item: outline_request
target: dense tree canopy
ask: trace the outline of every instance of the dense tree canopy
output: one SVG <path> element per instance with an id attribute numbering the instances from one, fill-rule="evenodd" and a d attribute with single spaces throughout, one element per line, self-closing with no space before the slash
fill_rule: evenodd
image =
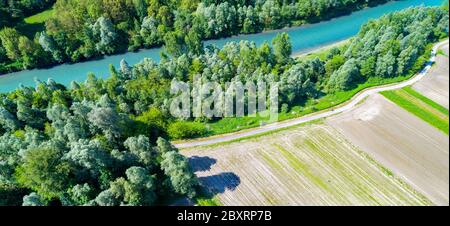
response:
<path id="1" fill-rule="evenodd" d="M 22 39 L 22 46 L 26 46 L 27 50 L 22 53 L 14 53 L 14 49 L 19 49 L 19 42 L 10 42 L 7 36 L 1 39 L 0 58 L 0 73 L 4 73 L 14 69 L 24 69 L 64 62 L 76 62 L 107 54 L 111 54 L 126 51 L 133 51 L 143 47 L 147 48 L 164 45 L 169 53 L 174 56 L 178 56 L 190 50 L 198 53 L 202 52 L 201 40 L 222 37 L 244 33 L 253 33 L 314 22 L 347 13 L 369 5 L 384 3 L 390 0 L 268 0 L 230 0 L 222 1 L 200 0 L 191 1 L 183 0 L 174 1 L 168 0 L 59 0 L 55 3 L 53 16 L 45 22 L 45 30 L 36 34 L 34 40 Z M 26 12 L 30 8 L 37 9 L 47 6 L 56 1 L 52 0 L 30 0 L 12 1 L 2 0 L 0 4 L 0 12 L 6 10 L 5 15 L 15 15 L 21 12 Z M 22 35 L 10 28 L 5 33 L 15 35 L 17 40 Z M 50 56 L 43 58 L 35 57 L 44 52 Z"/>
<path id="2" fill-rule="evenodd" d="M 364 25 L 358 35 L 350 40 L 348 45 L 330 50 L 325 57 L 291 59 L 289 37 L 281 32 L 273 41 L 273 46 L 266 43 L 259 46 L 247 41 L 227 43 L 222 49 L 209 46 L 186 52 L 180 52 L 171 57 L 162 57 L 160 64 L 148 58 L 132 67 L 122 60 L 120 70 L 110 66 L 111 76 L 107 79 L 98 79 L 91 73 L 83 83 L 72 82 L 68 88 L 50 79 L 46 82 L 36 81 L 36 88 L 21 87 L 12 92 L 0 94 L 0 195 L 3 203 L 30 205 L 149 205 L 158 204 L 171 195 L 195 196 L 197 181 L 186 160 L 167 140 L 189 138 L 209 134 L 204 122 L 222 119 L 218 117 L 192 119 L 192 115 L 183 119 L 173 118 L 169 112 L 171 98 L 170 85 L 172 80 L 194 83 L 194 77 L 219 83 L 236 82 L 259 81 L 278 82 L 280 91 L 279 104 L 287 108 L 318 98 L 322 95 L 350 89 L 355 85 L 373 78 L 395 77 L 419 70 L 427 45 L 448 35 L 448 11 L 438 8 L 417 7 L 387 15 Z M 85 33 L 93 36 L 94 42 L 81 44 L 95 50 L 97 46 L 106 51 L 102 43 L 116 42 L 123 30 L 110 25 L 127 18 L 118 1 L 102 0 L 111 7 L 107 14 L 99 15 L 100 9 L 92 6 L 84 13 L 95 15 L 92 25 L 95 29 Z M 173 17 L 155 1 L 128 1 L 139 8 L 141 17 L 145 15 L 143 5 L 148 4 L 148 13 L 161 23 L 173 24 Z M 52 56 L 58 55 L 60 50 L 51 47 L 58 39 L 53 32 L 52 36 L 39 38 Z M 14 33 L 0 34 L 1 40 L 18 39 Z M 174 42 L 178 45 L 185 43 L 174 33 Z M 23 50 L 15 51 L 13 47 L 6 53 L 21 55 Z M 89 4 L 83 1 L 67 1 L 71 4 Z M 186 10 L 193 10 L 189 5 L 185 3 Z M 197 90 L 191 90 L 201 95 L 206 95 Z M 216 1 L 204 1 L 211 4 Z"/>
<path id="3" fill-rule="evenodd" d="M 7 24 L 11 23 L 11 20 L 18 18 L 22 18 L 37 12 L 48 7 L 55 3 L 56 0 L 0 0 L 0 28 Z"/>
<path id="4" fill-rule="evenodd" d="M 20 189 L 26 189 L 33 192 L 23 198 L 23 205 L 45 205 L 56 202 L 62 205 L 152 205 L 174 195 L 195 196 L 197 182 L 184 157 L 172 146 L 162 138 L 152 137 L 151 119 L 143 118 L 145 125 L 140 125 L 140 121 L 131 119 L 129 115 L 118 111 L 116 103 L 105 94 L 95 98 L 97 103 L 87 100 L 78 102 L 71 97 L 71 92 L 50 81 L 46 83 L 39 83 L 37 89 L 24 88 L 2 97 L 1 112 L 0 160 L 1 164 L 0 184 L 5 188 L 0 190 L 6 201 L 13 198 L 10 203 L 14 203 L 15 196 L 10 194 L 14 190 L 23 193 Z M 63 95 L 65 100 L 59 101 L 54 95 Z M 34 114 L 41 114 L 42 120 L 37 120 Z M 141 126 L 144 129 L 133 129 Z M 10 112 L 17 112 L 15 116 Z"/>

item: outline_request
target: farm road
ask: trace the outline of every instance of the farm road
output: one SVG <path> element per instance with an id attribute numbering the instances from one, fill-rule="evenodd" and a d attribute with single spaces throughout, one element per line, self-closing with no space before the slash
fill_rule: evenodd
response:
<path id="1" fill-rule="evenodd" d="M 178 148 L 189 148 L 193 147 L 217 144 L 264 133 L 293 126 L 296 125 L 320 119 L 329 117 L 336 114 L 348 111 L 352 109 L 368 96 L 384 91 L 400 89 L 401 88 L 412 85 L 419 81 L 427 75 L 436 59 L 436 51 L 450 42 L 446 40 L 434 45 L 431 58 L 422 71 L 410 79 L 400 83 L 370 88 L 362 91 L 350 100 L 334 108 L 298 118 L 281 122 L 270 124 L 256 128 L 228 134 L 193 140 L 191 140 L 181 143 L 173 144 Z"/>

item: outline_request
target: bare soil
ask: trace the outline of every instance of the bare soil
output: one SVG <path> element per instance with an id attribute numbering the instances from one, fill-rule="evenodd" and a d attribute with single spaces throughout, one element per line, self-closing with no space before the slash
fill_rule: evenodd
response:
<path id="1" fill-rule="evenodd" d="M 307 125 L 260 137 L 220 146 L 196 148 L 181 151 L 190 159 L 191 164 L 204 187 L 225 205 L 431 205 L 430 201 L 418 193 L 410 186 L 398 179 L 345 139 L 338 131 L 327 125 Z"/>
<path id="2" fill-rule="evenodd" d="M 362 104 L 353 110 L 328 119 L 327 123 L 331 125 L 337 129 L 354 144 L 366 152 L 376 160 L 409 183 L 419 191 L 425 195 L 434 203 L 438 205 L 449 205 L 449 140 L 448 136 L 417 117 L 377 94 L 370 97 Z"/>
<path id="3" fill-rule="evenodd" d="M 441 48 L 447 56 L 437 55 L 436 59 L 436 63 L 430 71 L 428 75 L 418 82 L 412 86 L 413 88 L 425 96 L 433 100 L 448 109 L 449 107 L 449 57 L 448 59 L 449 44 L 447 44 Z"/>

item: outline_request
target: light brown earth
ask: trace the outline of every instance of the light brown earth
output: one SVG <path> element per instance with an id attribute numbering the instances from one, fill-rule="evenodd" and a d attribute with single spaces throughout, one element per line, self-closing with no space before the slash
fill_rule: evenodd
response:
<path id="1" fill-rule="evenodd" d="M 449 205 L 449 137 L 443 133 L 417 117 L 399 107 L 378 94 L 371 96 L 363 103 L 353 110 L 328 119 L 327 123 L 333 126 L 337 129 L 351 142 L 366 152 L 376 160 L 409 183 L 433 202 L 438 205 Z"/>
<path id="2" fill-rule="evenodd" d="M 413 88 L 425 96 L 433 100 L 448 109 L 449 107 L 449 60 L 448 56 L 449 52 L 449 45 L 448 43 L 441 48 L 447 56 L 445 56 L 438 54 L 436 58 L 436 64 L 432 67 L 427 76 L 412 86 Z"/>
<path id="3" fill-rule="evenodd" d="M 395 177 L 346 140 L 339 132 L 328 125 L 320 124 L 302 126 L 244 141 L 210 147 L 200 147 L 182 150 L 182 153 L 190 158 L 190 162 L 202 184 L 225 205 L 426 205 L 431 204 L 425 197 L 417 193 L 412 187 Z"/>

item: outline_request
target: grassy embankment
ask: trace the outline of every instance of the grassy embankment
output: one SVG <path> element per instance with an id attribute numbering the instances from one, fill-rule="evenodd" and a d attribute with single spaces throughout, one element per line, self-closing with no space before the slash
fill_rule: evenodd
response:
<path id="1" fill-rule="evenodd" d="M 218 198 L 217 195 L 212 195 L 207 191 L 203 188 L 200 188 L 199 193 L 193 200 L 196 205 L 201 206 L 223 206 L 223 205 Z"/>
<path id="2" fill-rule="evenodd" d="M 25 22 L 29 24 L 38 24 L 45 23 L 46 20 L 51 17 L 53 12 L 53 8 L 52 8 L 44 11 L 31 16 L 24 19 Z"/>
<path id="3" fill-rule="evenodd" d="M 223 205 L 216 196 L 212 197 L 213 198 L 209 198 L 206 196 L 204 197 L 200 197 L 196 199 L 196 204 L 199 206 L 223 206 Z"/>
<path id="4" fill-rule="evenodd" d="M 437 55 L 441 55 L 446 57 L 450 57 L 442 50 L 438 50 L 437 53 Z"/>
<path id="5" fill-rule="evenodd" d="M 378 86 L 396 83 L 407 80 L 412 77 L 421 70 L 423 66 L 429 59 L 432 48 L 434 44 L 429 44 L 424 53 L 417 61 L 410 71 L 405 75 L 392 78 L 380 78 L 372 77 L 365 82 L 348 91 L 343 91 L 325 95 L 318 99 L 311 99 L 304 103 L 293 107 L 287 112 L 280 112 L 278 118 L 279 122 L 280 121 L 296 118 L 309 114 L 335 107 L 348 101 L 355 95 L 361 91 L 368 88 Z M 258 115 L 254 117 L 225 118 L 218 121 L 205 124 L 208 131 L 207 136 L 223 134 L 232 132 L 236 132 L 240 130 L 252 128 L 259 126 L 261 121 L 265 121 L 265 118 Z M 325 58 L 330 50 L 329 48 L 306 55 L 299 58 L 297 60 L 316 57 L 323 59 Z M 347 42 L 345 42 L 338 48 L 344 48 Z"/>
<path id="6" fill-rule="evenodd" d="M 431 125 L 442 131 L 448 135 L 449 133 L 449 110 L 448 110 L 440 105 L 417 92 L 410 87 L 406 87 L 398 90 L 388 91 L 382 92 L 381 94 L 391 101 L 395 103 L 404 109 L 420 118 Z"/>

